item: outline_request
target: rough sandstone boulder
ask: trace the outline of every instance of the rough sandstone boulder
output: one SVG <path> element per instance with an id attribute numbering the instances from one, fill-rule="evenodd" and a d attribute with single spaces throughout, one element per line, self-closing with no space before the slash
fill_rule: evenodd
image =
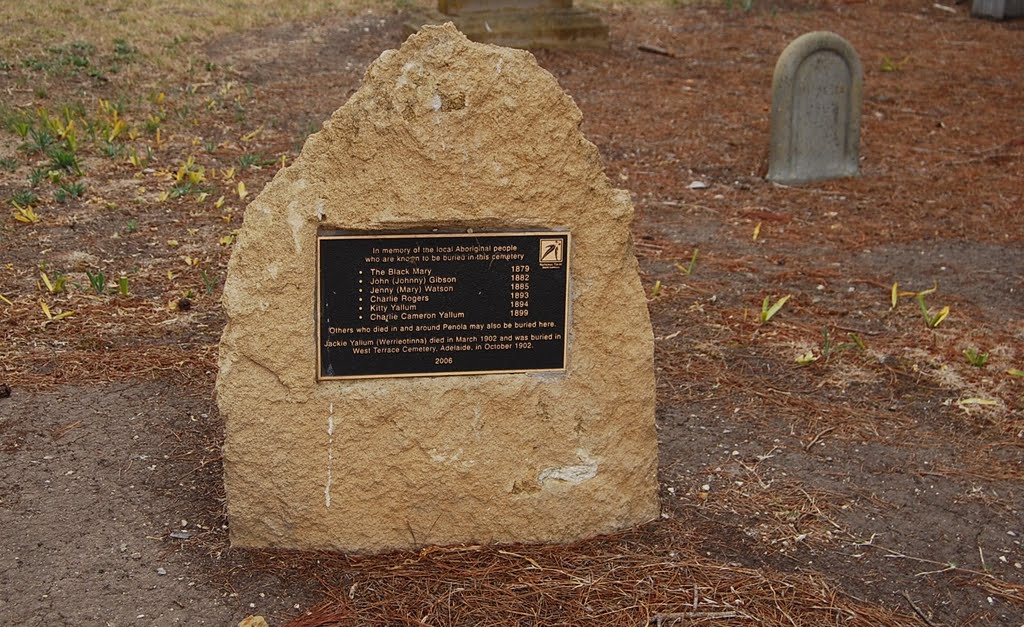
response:
<path id="1" fill-rule="evenodd" d="M 217 397 L 226 426 L 224 456 L 231 540 L 236 546 L 314 548 L 369 552 L 429 544 L 568 541 L 645 522 L 658 515 L 654 413 L 653 341 L 630 234 L 632 207 L 627 192 L 610 188 L 595 147 L 580 134 L 581 111 L 528 52 L 472 43 L 448 25 L 425 28 L 398 49 L 384 52 L 368 70 L 362 87 L 308 140 L 297 160 L 274 178 L 248 208 L 231 260 L 223 300 L 229 320 L 221 342 Z M 505 231 L 568 229 L 572 235 L 568 364 L 565 374 L 514 374 L 317 381 L 315 258 L 318 232 L 331 229 L 362 232 Z"/>

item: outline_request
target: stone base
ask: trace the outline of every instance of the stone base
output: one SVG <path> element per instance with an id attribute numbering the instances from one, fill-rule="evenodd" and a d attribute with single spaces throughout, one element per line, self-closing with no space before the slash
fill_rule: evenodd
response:
<path id="1" fill-rule="evenodd" d="M 971 11 L 971 15 L 977 17 L 983 17 L 995 19 L 1004 19 L 1024 16 L 1024 0 L 973 0 Z"/>
<path id="2" fill-rule="evenodd" d="M 604 48 L 608 46 L 608 26 L 591 12 L 576 8 L 549 9 L 503 10 L 448 15 L 437 12 L 416 15 L 404 24 L 405 35 L 415 33 L 425 24 L 439 25 L 450 21 L 472 41 L 522 49 L 537 48 L 555 49 Z"/>

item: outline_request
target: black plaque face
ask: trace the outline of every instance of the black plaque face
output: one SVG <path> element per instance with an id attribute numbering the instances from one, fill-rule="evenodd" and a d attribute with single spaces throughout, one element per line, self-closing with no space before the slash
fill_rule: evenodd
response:
<path id="1" fill-rule="evenodd" d="M 318 239 L 318 376 L 321 380 L 378 377 L 458 375 L 536 371 L 556 372 L 565 370 L 570 234 L 563 232 L 379 235 L 322 235 Z"/>

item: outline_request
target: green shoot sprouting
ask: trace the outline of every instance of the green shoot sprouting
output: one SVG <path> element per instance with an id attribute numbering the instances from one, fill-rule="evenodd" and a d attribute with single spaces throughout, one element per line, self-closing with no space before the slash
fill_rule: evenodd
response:
<path id="1" fill-rule="evenodd" d="M 97 295 L 101 295 L 105 291 L 107 279 L 103 272 L 98 270 L 95 274 L 87 270 L 86 273 L 91 286 L 93 288 Z"/>
<path id="2" fill-rule="evenodd" d="M 674 264 L 677 269 L 683 273 L 688 276 L 692 275 L 692 274 L 695 269 L 699 251 L 699 249 L 695 248 L 689 262 L 686 266 L 679 264 Z"/>
<path id="3" fill-rule="evenodd" d="M 933 329 L 939 326 L 948 316 L 950 312 L 950 308 L 948 305 L 943 307 L 941 310 L 934 314 L 931 313 L 925 301 L 925 296 L 936 291 L 938 287 L 934 287 L 928 290 L 925 290 L 916 294 L 916 298 L 923 317 L 928 327 Z"/>
<path id="4" fill-rule="evenodd" d="M 974 348 L 967 348 L 963 352 L 969 364 L 975 367 L 982 368 L 986 365 L 989 357 L 989 353 L 982 353 Z"/>
<path id="5" fill-rule="evenodd" d="M 662 288 L 662 282 L 657 279 L 651 290 L 651 296 L 650 294 L 651 299 L 657 298 L 661 294 Z"/>
<path id="6" fill-rule="evenodd" d="M 791 295 L 787 295 L 777 300 L 774 304 L 770 304 L 770 298 L 766 296 L 763 302 L 759 318 L 762 324 L 770 321 L 783 307 L 791 297 Z"/>
<path id="7" fill-rule="evenodd" d="M 200 276 L 204 284 L 205 290 L 207 294 L 212 294 L 215 290 L 217 286 L 217 278 L 209 276 L 205 269 L 200 271 Z"/>

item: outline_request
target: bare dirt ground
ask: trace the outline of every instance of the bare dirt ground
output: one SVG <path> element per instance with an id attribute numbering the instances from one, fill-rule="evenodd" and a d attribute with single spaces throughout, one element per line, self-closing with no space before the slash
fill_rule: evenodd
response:
<path id="1" fill-rule="evenodd" d="M 642 8 L 604 7 L 613 43 L 607 51 L 535 52 L 584 112 L 583 132 L 598 145 L 614 184 L 631 190 L 636 208 L 635 239 L 655 329 L 664 517 L 638 530 L 565 547 L 461 547 L 375 557 L 232 551 L 226 541 L 219 457 L 221 427 L 212 398 L 217 340 L 223 321 L 217 298 L 244 204 L 357 87 L 364 69 L 382 50 L 400 45 L 403 14 L 385 11 L 283 24 L 191 45 L 187 67 L 165 76 L 151 73 L 129 44 L 56 47 L 0 65 L 4 123 L 0 148 L 0 335 L 0 622 L 13 625 L 235 624 L 247 614 L 262 614 L 277 625 L 431 624 L 1024 625 L 1024 183 L 1023 25 L 970 19 L 963 4 L 944 11 L 929 1 L 862 1 Z M 861 177 L 799 188 L 766 183 L 770 78 L 777 55 L 794 37 L 817 28 L 837 31 L 855 46 L 865 66 Z M 758 321 L 763 299 L 792 298 L 769 322 Z M 640 43 L 664 48 L 671 56 L 643 52 Z"/>

